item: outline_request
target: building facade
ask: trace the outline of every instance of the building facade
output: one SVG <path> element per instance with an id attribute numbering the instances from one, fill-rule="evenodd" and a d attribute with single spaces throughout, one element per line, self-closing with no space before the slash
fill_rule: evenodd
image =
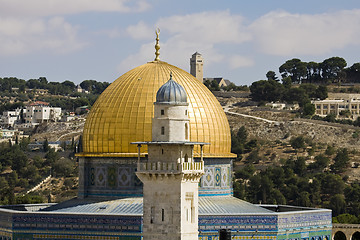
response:
<path id="1" fill-rule="evenodd" d="M 40 124 L 40 123 L 52 121 L 57 121 L 61 119 L 61 108 L 59 107 L 50 107 L 48 103 L 44 102 L 37 101 L 26 106 L 26 111 L 24 111 L 25 115 L 24 120 L 25 118 L 25 123 L 26 127 L 32 127 Z"/>
<path id="2" fill-rule="evenodd" d="M 15 124 L 16 123 L 20 121 L 22 112 L 20 108 L 17 108 L 17 109 L 9 111 L 4 111 L 1 117 L 1 125 L 6 128 L 11 127 L 13 127 Z M 24 113 L 24 110 L 23 111 Z"/>
<path id="3" fill-rule="evenodd" d="M 315 114 L 321 116 L 326 116 L 330 114 L 334 114 L 337 117 L 341 116 L 342 117 L 356 119 L 360 116 L 360 94 L 353 94 L 331 93 L 327 99 L 323 100 L 315 100 L 311 102 L 315 105 Z"/>

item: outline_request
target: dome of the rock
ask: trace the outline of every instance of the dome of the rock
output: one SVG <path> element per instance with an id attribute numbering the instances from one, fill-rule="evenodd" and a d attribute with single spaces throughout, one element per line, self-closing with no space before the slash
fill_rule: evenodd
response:
<path id="1" fill-rule="evenodd" d="M 168 81 L 171 72 L 173 78 L 185 89 L 189 105 L 188 109 L 190 121 L 190 140 L 197 142 L 207 142 L 211 144 L 204 147 L 204 157 L 234 157 L 231 153 L 231 139 L 230 130 L 227 118 L 221 106 L 212 93 L 208 90 L 204 84 L 188 73 L 181 69 L 162 61 L 152 61 L 135 68 L 124 74 L 113 82 L 99 97 L 91 109 L 84 127 L 83 136 L 83 152 L 78 156 L 91 157 L 130 157 L 137 156 L 137 146 L 129 144 L 132 142 L 143 141 L 151 141 L 151 135 L 153 112 L 153 104 L 156 100 L 156 94 L 160 87 Z M 194 149 L 195 157 L 199 152 L 199 148 Z M 142 154 L 147 153 L 147 148 L 142 148 Z"/>

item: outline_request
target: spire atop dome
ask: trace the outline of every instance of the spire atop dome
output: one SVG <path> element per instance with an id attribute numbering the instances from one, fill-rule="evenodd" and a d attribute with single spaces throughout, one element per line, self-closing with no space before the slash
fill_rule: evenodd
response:
<path id="1" fill-rule="evenodd" d="M 159 40 L 160 29 L 158 27 L 155 31 L 157 37 L 156 38 L 155 51 L 156 49 L 155 53 L 156 57 L 155 57 L 154 61 L 158 61 L 160 60 L 159 55 L 160 55 L 159 51 L 160 47 Z"/>

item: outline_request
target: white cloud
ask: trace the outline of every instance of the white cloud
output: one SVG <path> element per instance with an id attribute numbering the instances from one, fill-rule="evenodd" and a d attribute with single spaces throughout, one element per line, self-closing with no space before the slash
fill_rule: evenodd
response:
<path id="1" fill-rule="evenodd" d="M 184 69 L 189 69 L 189 59 L 196 50 L 205 56 L 207 66 L 211 66 L 211 64 L 218 63 L 224 59 L 225 54 L 220 52 L 216 45 L 219 44 L 233 44 L 237 45 L 250 40 L 251 36 L 246 30 L 243 23 L 243 19 L 241 16 L 233 15 L 228 11 L 219 11 L 217 12 L 204 12 L 180 16 L 180 15 L 165 18 L 161 18 L 153 25 L 149 25 L 143 22 L 128 27 L 127 31 L 130 36 L 135 39 L 154 39 L 151 43 L 144 44 L 140 49 L 138 53 L 130 56 L 123 61 L 119 66 L 119 70 L 124 70 L 130 66 L 136 66 L 147 61 L 151 61 L 154 56 L 154 51 L 155 37 L 155 25 L 161 29 L 160 37 L 161 53 L 160 58 Z M 150 46 L 150 51 L 146 48 Z"/>
<path id="2" fill-rule="evenodd" d="M 360 10 L 348 10 L 329 13 L 311 15 L 305 14 L 293 14 L 283 11 L 274 11 L 265 15 L 253 22 L 249 28 L 253 34 L 255 43 L 260 47 L 260 50 L 267 54 L 284 56 L 305 55 L 316 55 L 328 53 L 334 50 L 343 48 L 353 44 L 359 44 L 360 33 L 358 30 L 360 23 Z"/>
<path id="3" fill-rule="evenodd" d="M 155 33 L 155 28 L 152 28 L 142 21 L 141 20 L 138 24 L 129 26 L 126 30 L 127 34 L 131 37 L 135 39 L 152 39 Z"/>
<path id="4" fill-rule="evenodd" d="M 15 16 L 13 15 L 21 16 L 49 16 L 69 14 L 74 14 L 86 12 L 141 12 L 146 10 L 150 8 L 150 4 L 145 0 L 138 0 L 134 1 L 126 0 L 33 0 L 29 1 L 19 0 L 0 0 L 0 16 Z"/>
<path id="5" fill-rule="evenodd" d="M 228 11 L 219 11 L 217 12 L 205 12 L 180 16 L 174 16 L 166 18 L 160 18 L 157 24 L 161 29 L 168 32 L 173 35 L 174 41 L 178 38 L 191 42 L 196 41 L 203 43 L 208 43 L 212 44 L 221 43 L 242 43 L 251 39 L 251 35 L 248 34 L 243 24 L 243 18 L 237 15 L 233 15 Z"/>
<path id="6" fill-rule="evenodd" d="M 0 55 L 6 56 L 11 55 L 20 55 L 40 50 L 47 51 L 51 51 L 57 53 L 65 53 L 79 49 L 80 49 L 86 45 L 86 43 L 79 40 L 77 34 L 77 27 L 73 26 L 60 17 L 55 17 L 48 20 L 30 19 L 0 18 Z"/>
<path id="7" fill-rule="evenodd" d="M 250 67 L 254 65 L 254 61 L 252 59 L 238 55 L 234 55 L 229 57 L 229 65 L 231 69 L 235 69 L 245 67 Z"/>
<path id="8" fill-rule="evenodd" d="M 40 51 L 48 51 L 58 53 L 67 53 L 84 47 L 87 43 L 79 39 L 78 27 L 72 25 L 59 16 L 67 14 L 77 14 L 87 12 L 139 12 L 147 10 L 150 6 L 146 0 L 50 0 L 33 0 L 29 1 L 17 0 L 0 0 L 0 55 L 18 55 Z M 124 31 L 120 31 L 116 29 L 102 31 L 112 38 L 124 35 Z"/>

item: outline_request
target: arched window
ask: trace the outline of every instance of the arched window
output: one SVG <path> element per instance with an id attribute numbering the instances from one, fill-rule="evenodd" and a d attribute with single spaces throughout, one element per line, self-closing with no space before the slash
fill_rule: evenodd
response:
<path id="1" fill-rule="evenodd" d="M 333 239 L 336 240 L 347 240 L 346 235 L 341 231 L 337 231 L 339 232 L 336 232 Z"/>
<path id="2" fill-rule="evenodd" d="M 187 162 L 188 162 L 188 156 L 189 155 L 185 154 L 184 161 Z"/>
<path id="3" fill-rule="evenodd" d="M 359 233 L 358 231 L 354 233 L 351 238 L 353 240 L 359 240 L 360 238 L 360 231 Z"/>
<path id="4" fill-rule="evenodd" d="M 188 140 L 189 136 L 188 137 L 189 128 L 188 130 L 188 125 L 189 124 L 185 123 L 185 140 Z"/>

